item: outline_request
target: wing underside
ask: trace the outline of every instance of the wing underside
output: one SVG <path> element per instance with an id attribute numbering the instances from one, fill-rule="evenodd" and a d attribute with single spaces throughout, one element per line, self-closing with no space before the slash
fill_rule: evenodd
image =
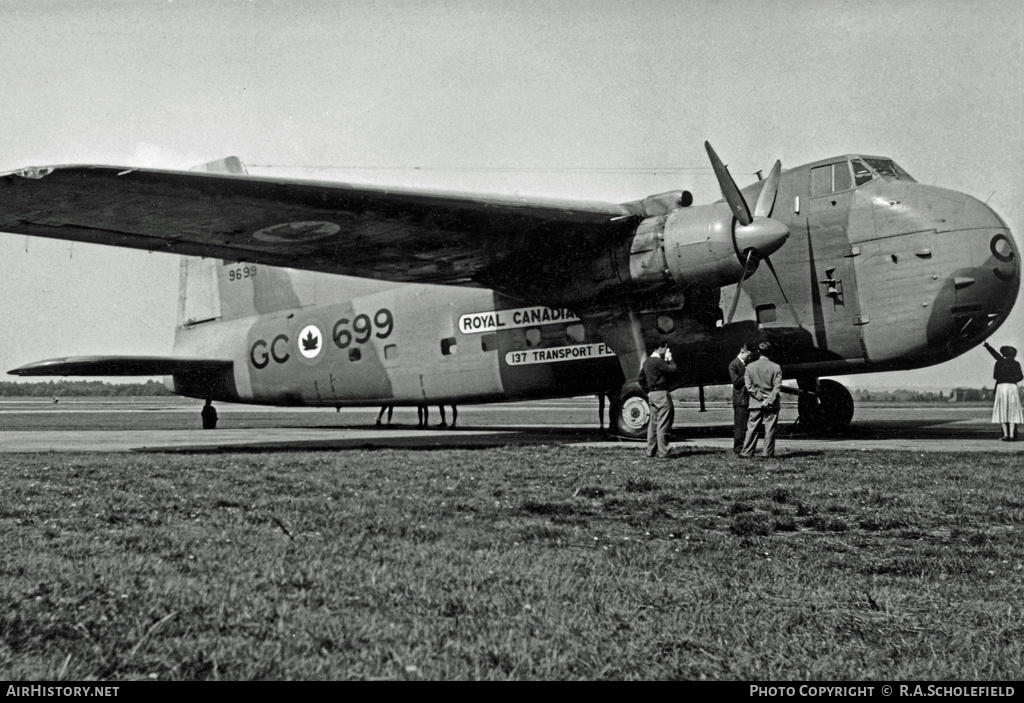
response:
<path id="1" fill-rule="evenodd" d="M 72 166 L 29 169 L 0 176 L 0 231 L 174 253 L 405 282 L 423 282 L 456 285 L 485 285 L 510 267 L 519 269 L 542 249 L 545 258 L 570 256 L 626 232 L 637 215 L 623 205 L 530 198 L 516 198 L 365 187 L 326 182 L 294 181 L 231 174 L 163 171 L 97 166 Z"/>

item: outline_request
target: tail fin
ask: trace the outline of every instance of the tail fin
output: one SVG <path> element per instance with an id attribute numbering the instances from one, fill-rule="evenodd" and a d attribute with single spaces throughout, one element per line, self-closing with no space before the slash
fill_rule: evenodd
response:
<path id="1" fill-rule="evenodd" d="M 216 259 L 207 259 L 198 257 L 182 256 L 180 265 L 177 327 L 190 327 L 207 322 L 222 319 L 221 299 L 218 282 L 219 272 L 222 262 Z"/>
<path id="2" fill-rule="evenodd" d="M 316 304 L 317 280 L 324 278 L 324 274 L 247 263 L 195 257 L 181 257 L 177 322 L 178 327 L 193 327 L 206 322 L 231 320 L 308 306 Z"/>

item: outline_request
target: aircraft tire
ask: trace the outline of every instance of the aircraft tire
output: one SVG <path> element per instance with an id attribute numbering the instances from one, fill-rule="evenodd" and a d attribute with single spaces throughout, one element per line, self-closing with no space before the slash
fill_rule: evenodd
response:
<path id="1" fill-rule="evenodd" d="M 645 439 L 647 435 L 647 428 L 650 417 L 650 407 L 645 393 L 635 384 L 627 384 L 622 389 L 619 396 L 619 400 L 612 409 L 613 432 L 619 436 L 631 439 Z"/>
<path id="2" fill-rule="evenodd" d="M 806 411 L 809 426 L 815 434 L 829 435 L 838 434 L 846 431 L 851 423 L 854 413 L 854 400 L 848 389 L 838 382 L 830 379 L 819 379 L 817 386 L 817 403 L 801 404 L 800 412 L 803 418 Z"/>

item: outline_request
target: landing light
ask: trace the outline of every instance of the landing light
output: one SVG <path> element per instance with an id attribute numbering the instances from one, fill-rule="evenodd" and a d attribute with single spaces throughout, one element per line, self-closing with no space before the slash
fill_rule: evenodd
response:
<path id="1" fill-rule="evenodd" d="M 17 171 L 14 171 L 4 175 L 15 175 L 25 178 L 36 179 L 40 179 L 52 173 L 54 169 L 51 167 L 31 167 Z"/>

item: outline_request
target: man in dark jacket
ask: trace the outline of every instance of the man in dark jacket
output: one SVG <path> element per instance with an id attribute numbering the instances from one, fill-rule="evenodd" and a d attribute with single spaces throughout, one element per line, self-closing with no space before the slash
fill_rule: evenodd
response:
<path id="1" fill-rule="evenodd" d="M 754 344 L 743 343 L 737 356 L 730 362 L 728 369 L 733 389 L 732 396 L 732 401 L 734 412 L 734 435 L 733 452 L 738 455 L 742 450 L 745 438 L 749 416 L 749 395 L 746 389 L 745 380 L 746 365 L 753 353 Z"/>
<path id="2" fill-rule="evenodd" d="M 670 450 L 667 437 L 674 419 L 674 406 L 669 392 L 671 375 L 678 371 L 672 360 L 672 355 L 667 342 L 663 342 L 645 361 L 642 369 L 648 384 L 648 399 L 651 411 L 648 428 L 647 443 L 647 457 L 669 458 Z"/>

